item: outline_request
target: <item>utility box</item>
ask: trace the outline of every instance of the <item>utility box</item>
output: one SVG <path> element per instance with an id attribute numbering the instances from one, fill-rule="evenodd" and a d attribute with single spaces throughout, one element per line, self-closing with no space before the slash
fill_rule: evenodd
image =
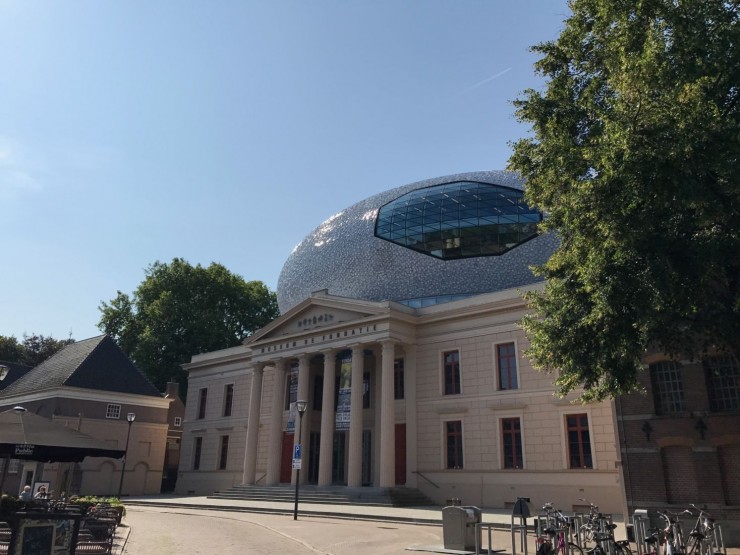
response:
<path id="1" fill-rule="evenodd" d="M 477 525 L 482 522 L 482 511 L 478 507 L 470 506 L 447 506 L 442 509 L 443 538 L 444 548 L 464 551 L 475 550 L 477 545 L 481 545 L 481 528 Z"/>

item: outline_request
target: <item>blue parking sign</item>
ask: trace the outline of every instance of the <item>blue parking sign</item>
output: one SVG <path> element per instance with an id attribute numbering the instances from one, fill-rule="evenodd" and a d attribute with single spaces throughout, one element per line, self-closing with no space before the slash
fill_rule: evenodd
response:
<path id="1" fill-rule="evenodd" d="M 301 459 L 301 446 L 300 444 L 296 444 L 295 446 L 294 444 L 294 459 Z"/>

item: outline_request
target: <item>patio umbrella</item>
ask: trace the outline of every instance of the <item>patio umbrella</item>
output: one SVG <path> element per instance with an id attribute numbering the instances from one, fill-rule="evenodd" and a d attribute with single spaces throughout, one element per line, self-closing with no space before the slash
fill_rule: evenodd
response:
<path id="1" fill-rule="evenodd" d="M 48 462 L 80 462 L 87 456 L 115 458 L 119 459 L 125 456 L 125 450 L 114 449 L 102 441 L 56 422 L 30 412 L 22 407 L 17 407 L 0 413 L 0 458 L 5 458 L 5 463 L 0 481 L 0 492 L 2 487 L 10 458 Z"/>

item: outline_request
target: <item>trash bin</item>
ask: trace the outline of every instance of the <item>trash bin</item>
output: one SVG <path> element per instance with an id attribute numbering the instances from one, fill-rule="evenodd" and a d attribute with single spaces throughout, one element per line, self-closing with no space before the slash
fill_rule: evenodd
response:
<path id="1" fill-rule="evenodd" d="M 482 522 L 482 511 L 478 507 L 470 506 L 447 506 L 442 509 L 443 533 L 443 541 L 445 549 L 463 550 L 475 550 L 476 544 L 481 546 L 481 529 L 476 525 Z"/>

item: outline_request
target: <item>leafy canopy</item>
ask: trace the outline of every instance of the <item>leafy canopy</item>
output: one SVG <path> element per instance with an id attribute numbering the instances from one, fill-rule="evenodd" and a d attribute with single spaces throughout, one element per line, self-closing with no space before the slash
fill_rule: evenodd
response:
<path id="1" fill-rule="evenodd" d="M 24 334 L 22 342 L 19 342 L 15 336 L 0 336 L 0 360 L 22 364 L 27 366 L 34 367 L 38 365 L 68 345 L 75 342 L 71 337 L 65 340 L 57 340 L 50 336 L 39 335 L 34 333 L 30 335 Z"/>
<path id="2" fill-rule="evenodd" d="M 572 14 L 557 40 L 533 47 L 542 56 L 535 68 L 547 80 L 543 91 L 527 90 L 515 104 L 519 120 L 531 124 L 533 136 L 516 142 L 509 165 L 528 181 L 528 200 L 547 213 L 546 228 L 557 231 L 562 241 L 558 250 L 538 272 L 547 279 L 543 292 L 530 295 L 533 312 L 523 323 L 531 339 L 530 357 L 538 368 L 558 371 L 556 382 L 560 395 L 584 386 L 583 400 L 604 398 L 635 390 L 642 357 L 649 347 L 669 355 L 694 358 L 715 347 L 740 358 L 740 36 L 739 3 L 717 0 L 572 0 Z"/>
<path id="3" fill-rule="evenodd" d="M 186 382 L 186 376 L 180 365 L 187 362 L 196 354 L 236 346 L 246 337 L 268 323 L 278 315 L 276 296 L 261 281 L 246 281 L 241 277 L 230 272 L 222 265 L 214 263 L 205 268 L 200 265 L 193 266 L 183 259 L 176 258 L 170 263 L 155 262 L 145 270 L 146 277 L 130 297 L 120 291 L 109 303 L 102 302 L 99 308 L 102 313 L 98 328 L 113 337 L 122 349 L 159 389 L 163 391 L 168 381 L 177 381 L 183 386 Z"/>

